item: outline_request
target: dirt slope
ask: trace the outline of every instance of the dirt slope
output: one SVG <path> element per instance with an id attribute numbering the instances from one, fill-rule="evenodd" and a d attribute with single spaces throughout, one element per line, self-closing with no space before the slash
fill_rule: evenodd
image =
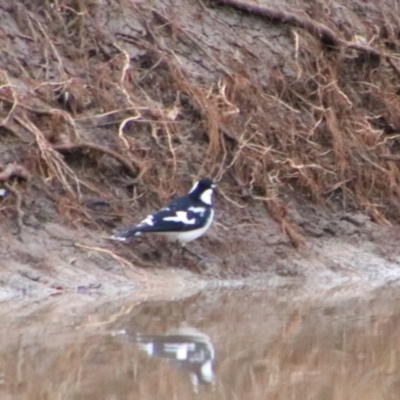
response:
<path id="1" fill-rule="evenodd" d="M 258 276 L 301 278 L 310 283 L 360 279 L 381 282 L 399 277 L 398 224 L 399 197 L 400 67 L 400 11 L 396 0 L 375 1 L 312 1 L 194 1 L 182 0 L 139 2 L 129 0 L 87 1 L 0 1 L 0 258 L 0 299 L 24 295 L 40 296 L 57 293 L 114 294 L 169 282 L 170 286 Z M 134 223 L 175 195 L 185 194 L 194 179 L 208 175 L 217 180 L 216 222 L 207 236 L 194 243 L 192 249 L 207 256 L 203 264 L 188 256 L 174 256 L 158 238 L 143 238 L 128 245 L 110 242 L 107 238 L 114 229 Z"/>

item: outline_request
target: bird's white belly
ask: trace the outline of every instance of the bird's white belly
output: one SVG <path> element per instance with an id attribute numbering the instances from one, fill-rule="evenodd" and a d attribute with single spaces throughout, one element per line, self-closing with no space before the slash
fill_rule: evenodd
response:
<path id="1" fill-rule="evenodd" d="M 174 242 L 178 241 L 183 244 L 187 243 L 196 239 L 203 235 L 208 229 L 210 226 L 213 220 L 214 216 L 214 210 L 211 210 L 211 212 L 208 220 L 206 224 L 202 227 L 194 230 L 188 231 L 170 232 L 166 233 L 162 233 L 162 235 L 166 237 L 168 241 L 174 241 Z"/>

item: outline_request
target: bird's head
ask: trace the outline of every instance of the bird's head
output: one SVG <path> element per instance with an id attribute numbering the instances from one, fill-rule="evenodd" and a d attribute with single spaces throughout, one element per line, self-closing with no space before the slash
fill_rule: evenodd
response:
<path id="1" fill-rule="evenodd" d="M 212 198 L 213 190 L 216 186 L 210 178 L 203 178 L 195 183 L 189 193 L 189 195 L 197 199 L 199 199 L 204 203 L 208 205 L 212 205 Z"/>

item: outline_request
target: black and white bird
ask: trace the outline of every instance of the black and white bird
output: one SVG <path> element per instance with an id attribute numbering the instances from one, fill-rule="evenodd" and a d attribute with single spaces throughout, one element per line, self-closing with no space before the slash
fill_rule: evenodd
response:
<path id="1" fill-rule="evenodd" d="M 170 330 L 164 335 L 144 335 L 138 334 L 132 339 L 139 344 L 140 348 L 146 352 L 149 357 L 155 357 L 168 360 L 173 366 L 189 373 L 193 386 L 194 391 L 198 393 L 198 388 L 199 384 L 211 384 L 214 382 L 213 369 L 213 363 L 215 356 L 214 348 L 209 336 L 200 331 L 195 328 L 188 326 L 185 326 Z"/>
<path id="2" fill-rule="evenodd" d="M 204 178 L 195 183 L 190 191 L 187 195 L 174 199 L 166 206 L 153 214 L 149 215 L 137 225 L 127 230 L 115 233 L 111 238 L 115 240 L 124 241 L 133 236 L 137 236 L 143 233 L 159 233 L 163 235 L 170 241 L 177 242 L 183 247 L 188 243 L 202 236 L 209 229 L 214 217 L 214 211 L 212 205 L 212 196 L 215 185 L 210 178 Z"/>

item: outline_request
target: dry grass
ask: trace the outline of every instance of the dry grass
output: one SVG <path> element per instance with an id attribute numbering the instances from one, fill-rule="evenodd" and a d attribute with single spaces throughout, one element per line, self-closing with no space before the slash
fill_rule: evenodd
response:
<path id="1" fill-rule="evenodd" d="M 400 30 L 400 20 L 384 13 L 392 4 L 387 0 L 380 14 L 373 15 L 385 28 L 373 36 L 373 27 L 365 20 L 365 40 L 360 36 L 349 37 L 317 10 L 314 21 L 295 10 L 244 9 L 240 2 L 224 1 L 224 5 L 213 9 L 203 2 L 185 4 L 182 18 L 164 8 L 123 0 L 100 6 L 95 1 L 60 1 L 35 6 L 26 2 L 15 9 L 15 19 L 2 29 L 17 30 L 19 41 L 13 44 L 2 38 L 4 61 L 0 63 L 0 129 L 15 136 L 25 147 L 23 164 L 35 175 L 41 176 L 47 184 L 72 199 L 80 200 L 82 193 L 100 193 L 106 198 L 121 197 L 121 187 L 127 188 L 122 195 L 134 202 L 145 192 L 145 202 L 154 198 L 164 201 L 190 184 L 189 180 L 208 174 L 220 182 L 222 195 L 233 208 L 254 201 L 263 202 L 298 247 L 303 241 L 286 219 L 285 195 L 300 196 L 313 201 L 343 207 L 361 208 L 379 223 L 390 223 L 398 209 L 400 176 L 396 156 L 400 126 L 400 102 L 397 91 L 400 79 L 399 42 L 395 33 Z M 279 55 L 280 46 L 271 42 L 272 53 L 285 60 L 281 67 L 266 69 L 267 84 L 261 82 L 259 72 L 266 68 L 257 54 L 264 45 L 255 37 L 253 45 L 246 48 L 245 40 L 255 20 L 265 29 L 282 29 L 281 36 L 292 45 Z M 247 12 L 241 20 L 243 35 L 236 34 L 227 21 L 234 22 L 231 6 Z M 199 32 L 203 29 L 209 33 L 210 26 L 225 40 L 225 47 L 219 48 Z M 24 46 L 28 43 L 32 62 L 21 62 L 28 54 Z M 199 26 L 191 30 L 184 22 L 185 17 Z M 244 63 L 236 62 L 242 56 Z"/>

